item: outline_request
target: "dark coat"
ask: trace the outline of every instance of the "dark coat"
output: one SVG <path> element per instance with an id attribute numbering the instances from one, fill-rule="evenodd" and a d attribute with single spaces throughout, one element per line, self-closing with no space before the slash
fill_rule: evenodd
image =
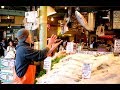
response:
<path id="1" fill-rule="evenodd" d="M 36 50 L 32 48 L 31 48 L 29 44 L 25 42 L 21 43 L 17 43 L 19 44 L 16 46 L 16 52 L 15 65 L 15 69 L 17 76 L 21 78 L 22 77 L 23 77 L 26 72 L 28 67 L 34 59 L 35 62 L 36 61 L 40 61 L 44 60 L 47 56 L 47 53 L 49 49 L 47 48 L 46 48 L 42 50 Z"/>

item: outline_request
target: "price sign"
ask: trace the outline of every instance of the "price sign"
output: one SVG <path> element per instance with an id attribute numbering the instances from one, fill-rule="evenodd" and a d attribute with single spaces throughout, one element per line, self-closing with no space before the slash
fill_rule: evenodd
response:
<path id="1" fill-rule="evenodd" d="M 25 29 L 30 30 L 34 30 L 38 28 L 39 26 L 39 20 L 38 16 L 37 11 L 28 11 L 30 12 L 25 12 L 25 19 L 23 21 L 25 28 Z"/>
<path id="2" fill-rule="evenodd" d="M 66 51 L 68 53 L 69 53 L 73 52 L 73 48 L 74 44 L 73 42 L 67 42 Z"/>
<path id="3" fill-rule="evenodd" d="M 116 39 L 114 45 L 114 52 L 116 53 L 120 53 L 120 39 Z"/>
<path id="4" fill-rule="evenodd" d="M 82 78 L 85 79 L 89 79 L 91 76 L 91 64 L 89 63 L 83 63 L 82 72 Z"/>
<path id="5" fill-rule="evenodd" d="M 51 70 L 51 62 L 52 58 L 51 57 L 47 57 L 44 61 L 44 67 L 43 68 L 49 71 Z"/>
<path id="6" fill-rule="evenodd" d="M 36 30 L 39 26 L 39 18 L 37 18 L 36 17 L 35 22 L 27 22 L 27 19 L 25 17 L 23 21 L 25 28 L 25 29 L 30 30 Z"/>
<path id="7" fill-rule="evenodd" d="M 33 22 L 34 23 L 36 19 L 38 14 L 37 15 L 37 11 L 28 11 L 30 12 L 25 12 L 25 18 L 27 18 L 27 22 Z"/>

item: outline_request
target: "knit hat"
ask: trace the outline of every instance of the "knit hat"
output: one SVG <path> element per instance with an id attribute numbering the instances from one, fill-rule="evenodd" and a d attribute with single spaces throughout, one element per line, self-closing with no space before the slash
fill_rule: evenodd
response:
<path id="1" fill-rule="evenodd" d="M 19 42 L 24 42 L 27 38 L 29 34 L 29 31 L 24 29 L 23 27 L 22 29 L 20 29 L 17 33 L 17 38 Z"/>

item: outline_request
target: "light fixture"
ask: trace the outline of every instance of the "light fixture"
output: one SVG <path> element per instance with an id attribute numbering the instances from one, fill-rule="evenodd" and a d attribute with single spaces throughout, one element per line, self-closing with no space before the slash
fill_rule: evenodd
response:
<path id="1" fill-rule="evenodd" d="M 2 10 L 4 7 L 5 6 L 1 6 Z"/>
<path id="2" fill-rule="evenodd" d="M 107 17 L 102 17 L 102 19 L 109 19 L 108 15 Z"/>
<path id="3" fill-rule="evenodd" d="M 54 21 L 54 18 L 52 16 L 51 21 Z"/>
<path id="4" fill-rule="evenodd" d="M 102 18 L 103 19 L 109 19 L 109 16 L 108 11 L 104 11 Z"/>
<path id="5" fill-rule="evenodd" d="M 11 24 L 10 26 L 9 24 L 7 28 L 11 28 Z"/>
<path id="6" fill-rule="evenodd" d="M 47 6 L 47 16 L 53 15 L 53 14 L 57 13 L 51 6 Z"/>
<path id="7" fill-rule="evenodd" d="M 10 19 L 10 16 L 8 14 L 7 19 Z"/>
<path id="8" fill-rule="evenodd" d="M 47 16 L 53 15 L 53 14 L 57 13 L 51 6 L 47 6 Z M 37 10 L 38 12 L 38 16 L 40 12 L 40 8 L 38 8 Z"/>
<path id="9" fill-rule="evenodd" d="M 67 8 L 68 7 L 65 7 L 65 11 Z"/>

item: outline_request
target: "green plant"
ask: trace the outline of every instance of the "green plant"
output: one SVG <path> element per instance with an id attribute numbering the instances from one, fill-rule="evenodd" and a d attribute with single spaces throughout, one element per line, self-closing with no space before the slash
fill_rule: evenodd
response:
<path id="1" fill-rule="evenodd" d="M 46 75 L 46 70 L 44 68 L 41 72 L 40 70 L 40 73 L 35 77 L 38 78 L 44 75 L 45 73 Z"/>

